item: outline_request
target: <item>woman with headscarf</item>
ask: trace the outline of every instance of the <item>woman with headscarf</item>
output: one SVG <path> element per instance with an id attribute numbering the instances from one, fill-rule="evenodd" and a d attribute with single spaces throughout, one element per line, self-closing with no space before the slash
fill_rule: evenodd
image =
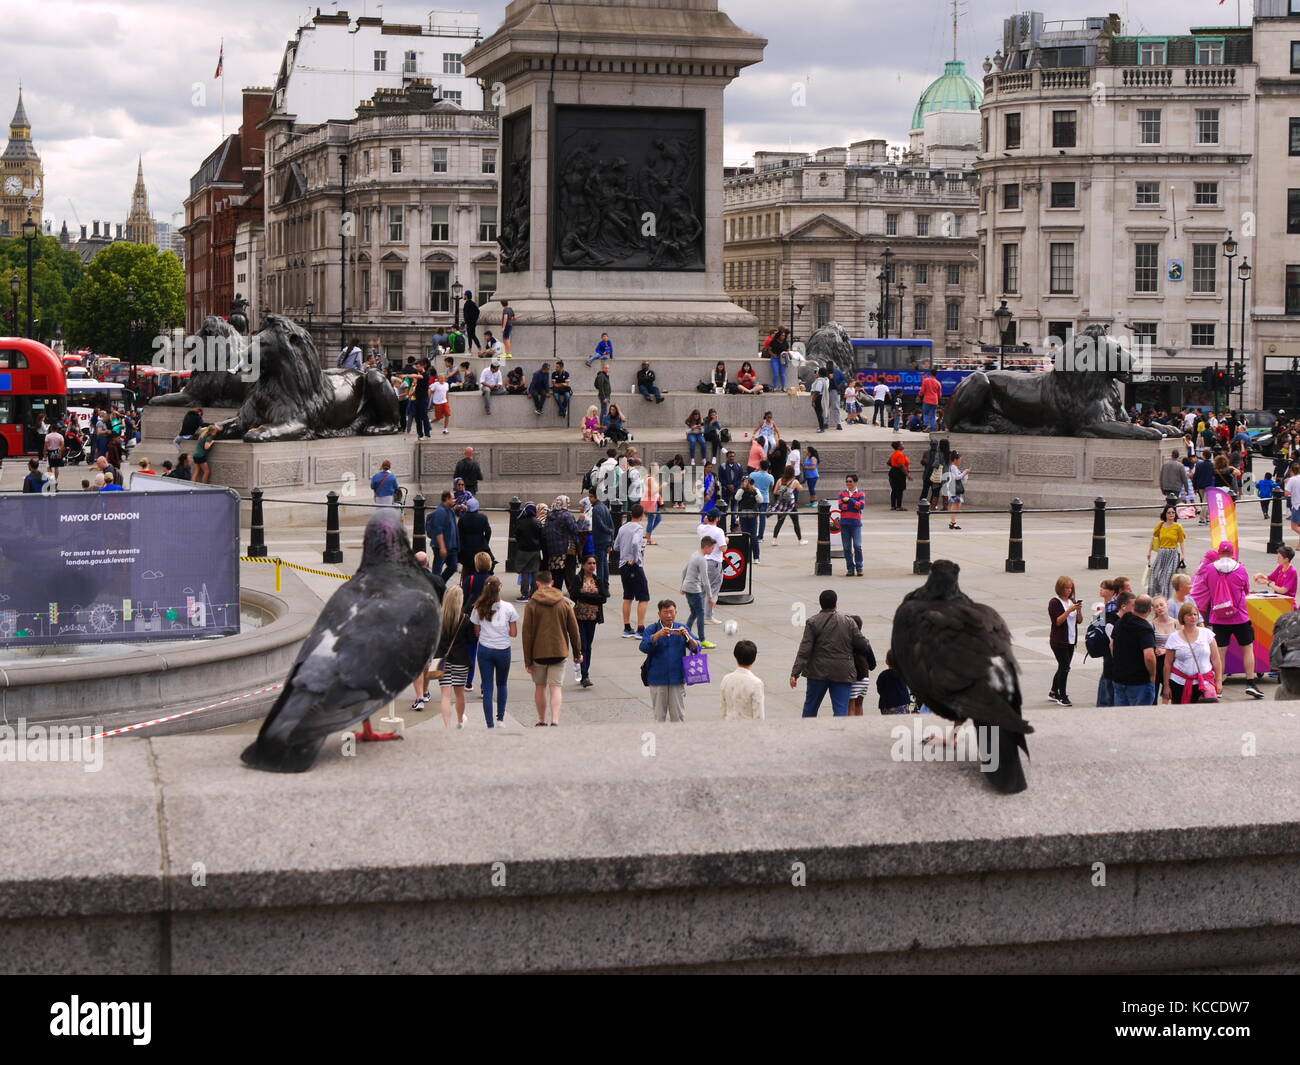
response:
<path id="1" fill-rule="evenodd" d="M 524 602 L 530 598 L 535 585 L 534 575 L 542 568 L 543 536 L 542 520 L 547 507 L 530 502 L 525 503 L 515 527 L 515 569 L 519 575 L 520 593 L 517 601 Z"/>
<path id="2" fill-rule="evenodd" d="M 554 503 L 545 521 L 544 532 L 545 567 L 551 571 L 554 586 L 558 589 L 565 588 L 576 567 L 577 542 L 582 538 L 582 533 L 574 516 L 568 509 L 570 501 L 568 496 L 560 495 L 555 498 Z"/>

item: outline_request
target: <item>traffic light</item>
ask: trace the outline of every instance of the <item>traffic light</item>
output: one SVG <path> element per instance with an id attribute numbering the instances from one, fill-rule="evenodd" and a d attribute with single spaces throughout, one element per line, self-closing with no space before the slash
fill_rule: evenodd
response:
<path id="1" fill-rule="evenodd" d="M 1201 372 L 1202 385 L 1207 389 L 1213 387 L 1214 379 L 1214 369 L 1209 366 L 1204 366 Z"/>
<path id="2" fill-rule="evenodd" d="M 1233 387 L 1232 379 L 1227 371 L 1223 369 L 1216 369 L 1214 372 L 1214 381 L 1213 386 L 1216 390 L 1223 391 L 1227 391 Z"/>

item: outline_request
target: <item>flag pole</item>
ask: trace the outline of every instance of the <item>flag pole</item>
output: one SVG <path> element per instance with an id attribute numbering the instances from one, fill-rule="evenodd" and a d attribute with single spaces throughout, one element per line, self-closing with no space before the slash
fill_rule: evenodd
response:
<path id="1" fill-rule="evenodd" d="M 225 85 L 224 68 L 224 38 L 222 38 L 220 47 L 221 63 L 220 77 L 221 85 L 221 133 L 223 141 L 226 135 L 226 116 L 224 86 Z"/>

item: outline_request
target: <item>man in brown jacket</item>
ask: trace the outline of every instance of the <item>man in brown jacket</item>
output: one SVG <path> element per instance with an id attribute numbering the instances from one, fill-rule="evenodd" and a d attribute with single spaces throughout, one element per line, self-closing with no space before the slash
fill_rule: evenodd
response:
<path id="1" fill-rule="evenodd" d="M 836 610 L 837 592 L 827 589 L 819 597 L 820 612 L 807 621 L 790 677 L 790 688 L 796 688 L 801 673 L 807 677 L 807 689 L 802 717 L 816 717 L 823 699 L 829 690 L 834 716 L 848 716 L 851 685 L 859 679 L 855 656 L 863 658 L 868 669 L 875 668 L 874 655 L 869 643 L 852 619 Z"/>
<path id="2" fill-rule="evenodd" d="M 581 637 L 572 605 L 553 585 L 550 571 L 543 569 L 536 574 L 536 588 L 524 610 L 522 640 L 525 668 L 533 678 L 535 689 L 535 703 L 539 719 L 535 726 L 547 726 L 547 709 L 549 696 L 551 726 L 557 725 L 562 703 L 562 688 L 566 659 L 571 653 L 575 663 L 581 663 Z"/>

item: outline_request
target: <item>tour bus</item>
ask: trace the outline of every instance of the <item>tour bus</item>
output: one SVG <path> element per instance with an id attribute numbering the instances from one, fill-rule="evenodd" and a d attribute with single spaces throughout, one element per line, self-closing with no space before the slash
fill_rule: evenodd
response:
<path id="1" fill-rule="evenodd" d="M 66 408 L 67 388 L 61 359 L 51 349 L 41 343 L 23 338 L 0 338 L 0 458 L 38 453 L 44 441 L 37 436 L 36 426 L 43 417 L 52 424 Z"/>
<path id="2" fill-rule="evenodd" d="M 859 386 L 869 392 L 877 383 L 884 383 L 892 392 L 915 396 L 919 394 L 921 382 L 930 368 L 936 368 L 945 395 L 950 395 L 961 381 L 978 367 L 972 366 L 967 369 L 947 369 L 935 361 L 931 339 L 855 339 L 851 341 L 854 349 L 856 376 Z"/>

